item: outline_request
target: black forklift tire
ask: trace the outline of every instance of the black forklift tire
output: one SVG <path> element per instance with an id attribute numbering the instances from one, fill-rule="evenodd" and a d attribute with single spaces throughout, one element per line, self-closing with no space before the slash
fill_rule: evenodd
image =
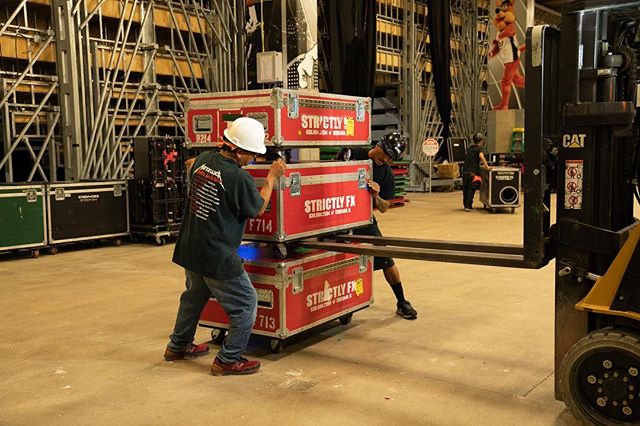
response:
<path id="1" fill-rule="evenodd" d="M 351 323 L 353 315 L 352 313 L 344 315 L 338 318 L 341 325 L 345 326 Z"/>
<path id="2" fill-rule="evenodd" d="M 585 424 L 612 425 L 631 425 L 640 423 L 640 341 L 637 333 L 626 329 L 617 329 L 608 327 L 593 332 L 582 338 L 572 346 L 565 356 L 558 372 L 562 400 L 576 418 Z"/>
<path id="3" fill-rule="evenodd" d="M 275 338 L 270 340 L 269 345 L 270 351 L 275 354 L 278 354 L 284 351 L 284 340 Z"/>
<path id="4" fill-rule="evenodd" d="M 215 328 L 211 330 L 211 338 L 213 343 L 217 345 L 222 345 L 226 336 L 226 330 L 224 329 Z"/>

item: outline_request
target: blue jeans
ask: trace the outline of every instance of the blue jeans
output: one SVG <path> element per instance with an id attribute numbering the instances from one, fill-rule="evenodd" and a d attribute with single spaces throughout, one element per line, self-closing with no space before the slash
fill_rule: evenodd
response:
<path id="1" fill-rule="evenodd" d="M 213 295 L 229 317 L 230 323 L 228 333 L 217 357 L 225 363 L 232 363 L 238 360 L 246 348 L 257 313 L 257 294 L 246 272 L 228 280 L 214 280 L 185 269 L 186 281 L 186 289 L 182 294 L 173 333 L 170 337 L 168 348 L 174 351 L 183 351 L 193 342 L 199 318 L 209 298 Z"/>

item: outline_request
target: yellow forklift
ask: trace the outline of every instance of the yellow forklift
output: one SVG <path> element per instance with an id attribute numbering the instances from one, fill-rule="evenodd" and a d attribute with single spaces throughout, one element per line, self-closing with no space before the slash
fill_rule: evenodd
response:
<path id="1" fill-rule="evenodd" d="M 639 73 L 640 35 L 640 1 L 622 0 L 567 0 L 564 5 L 561 29 L 547 26 L 536 26 L 528 30 L 526 52 L 526 109 L 524 233 L 524 246 L 343 235 L 300 242 L 303 246 L 371 255 L 382 255 L 410 259 L 523 268 L 541 268 L 555 257 L 555 361 L 556 399 L 564 401 L 576 417 L 587 424 L 618 425 L 640 425 L 640 244 L 640 228 L 633 214 L 634 198 L 640 202 L 638 184 L 640 165 Z M 554 208 L 556 221 L 552 223 L 551 212 Z M 551 194 L 555 189 L 556 195 L 553 206 Z"/>

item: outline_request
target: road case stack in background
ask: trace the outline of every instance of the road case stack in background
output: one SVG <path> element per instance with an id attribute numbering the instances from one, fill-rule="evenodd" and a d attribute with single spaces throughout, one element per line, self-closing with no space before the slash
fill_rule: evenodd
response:
<path id="1" fill-rule="evenodd" d="M 132 203 L 131 215 L 132 229 L 133 236 L 149 236 L 154 238 L 157 244 L 162 245 L 166 242 L 166 238 L 177 234 L 184 211 L 185 195 L 187 190 L 185 180 L 183 138 L 171 137 L 139 137 L 134 140 L 134 179 L 129 183 Z"/>
<path id="2" fill-rule="evenodd" d="M 259 305 L 254 333 L 271 337 L 271 350 L 279 353 L 283 348 L 285 339 L 302 331 L 337 318 L 344 324 L 350 322 L 352 313 L 373 303 L 372 276 L 372 261 L 369 257 L 316 250 L 306 250 L 295 247 L 295 240 L 351 229 L 370 224 L 372 220 L 372 198 L 366 182 L 371 175 L 371 160 L 361 161 L 323 161 L 292 163 L 275 186 L 267 212 L 262 217 L 248 220 L 245 231 L 245 240 L 254 242 L 240 248 L 239 253 L 258 293 Z M 269 148 L 279 151 L 304 147 L 321 148 L 371 146 L 371 99 L 299 90 L 269 89 L 252 91 L 192 95 L 186 105 L 188 145 L 194 147 L 213 146 L 221 140 L 224 129 L 239 116 L 254 117 L 265 126 Z M 216 300 L 212 298 L 202 314 L 200 324 L 213 329 L 214 341 L 221 342 L 228 327 L 228 319 Z M 260 189 L 266 178 L 270 164 L 246 166 Z"/>

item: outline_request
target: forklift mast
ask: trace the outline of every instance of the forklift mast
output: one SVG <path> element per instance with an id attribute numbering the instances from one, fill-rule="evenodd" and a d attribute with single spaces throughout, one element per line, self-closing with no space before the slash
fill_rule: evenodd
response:
<path id="1" fill-rule="evenodd" d="M 527 194 L 540 190 L 543 194 L 536 209 L 525 211 L 540 223 L 529 236 L 530 245 L 525 232 L 525 250 L 545 250 L 548 257 L 556 257 L 556 292 L 555 351 L 556 373 L 560 370 L 563 359 L 574 344 L 592 332 L 610 326 L 623 326 L 639 329 L 639 323 L 621 315 L 597 313 L 577 310 L 576 305 L 587 296 L 596 280 L 606 273 L 635 225 L 633 214 L 634 198 L 637 193 L 638 159 L 638 76 L 637 72 L 640 43 L 640 1 L 573 0 L 566 2 L 563 11 L 561 31 L 548 26 L 530 27 L 527 36 L 526 77 L 527 95 L 526 99 L 527 159 L 534 162 L 541 157 L 544 163 L 557 165 L 553 171 L 543 165 L 542 174 L 554 173 L 554 179 L 530 180 L 535 185 L 526 188 Z M 627 280 L 621 283 L 609 308 L 611 312 L 640 311 L 638 282 L 627 275 Z M 556 185 L 556 223 L 549 227 L 551 207 L 549 191 L 552 180 Z M 563 400 L 560 374 L 556 374 L 556 397 Z M 628 271 L 636 268 L 638 257 L 636 252 Z M 552 243 L 540 244 L 540 235 Z M 618 420 L 631 419 L 626 414 Z"/>

